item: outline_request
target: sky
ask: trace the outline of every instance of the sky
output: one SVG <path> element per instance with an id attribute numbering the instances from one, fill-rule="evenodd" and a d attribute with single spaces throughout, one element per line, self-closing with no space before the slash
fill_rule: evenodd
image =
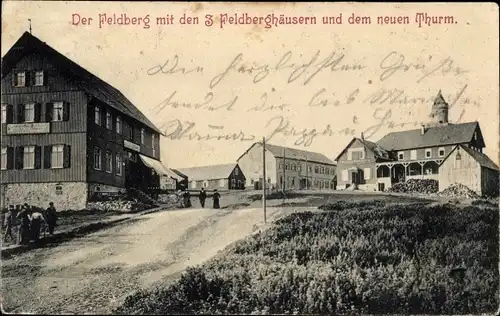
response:
<path id="1" fill-rule="evenodd" d="M 498 7 L 493 4 L 390 4 L 292 3 L 284 4 L 120 2 L 17 2 L 3 1 L 2 6 L 2 56 L 29 27 L 27 19 L 31 19 L 32 34 L 118 89 L 167 135 L 161 139 L 161 160 L 169 168 L 178 168 L 234 162 L 254 142 L 266 137 L 269 143 L 318 152 L 334 160 L 354 136 L 376 141 L 389 132 L 418 128 L 427 121 L 433 100 L 440 90 L 450 105 L 449 119 L 451 123 L 479 121 L 486 144 L 485 153 L 498 164 L 499 132 L 499 60 Z M 230 24 L 232 17 L 265 17 L 270 15 L 275 24 L 266 26 L 266 18 L 261 24 L 243 25 Z M 316 18 L 316 24 L 278 24 L 281 16 L 286 17 Z M 441 20 L 442 24 L 420 25 L 415 20 L 425 16 L 454 17 Z M 114 14 L 136 18 L 136 25 L 112 25 Z M 377 22 L 382 20 L 408 17 L 409 24 L 391 25 Z M 182 16 L 199 18 L 199 24 L 179 24 Z M 323 24 L 323 16 L 328 19 L 336 24 Z M 351 24 L 353 16 L 358 18 L 358 24 Z M 143 21 L 149 16 L 149 25 Z"/>

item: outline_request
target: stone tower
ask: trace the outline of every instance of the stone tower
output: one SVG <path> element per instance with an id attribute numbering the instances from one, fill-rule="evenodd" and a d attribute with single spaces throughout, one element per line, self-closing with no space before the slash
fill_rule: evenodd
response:
<path id="1" fill-rule="evenodd" d="M 450 122 L 448 122 L 448 117 L 449 105 L 444 99 L 442 95 L 441 90 L 439 90 L 438 94 L 436 97 L 432 106 L 432 109 L 430 115 L 430 120 L 429 125 L 438 126 L 442 125 L 446 125 Z"/>

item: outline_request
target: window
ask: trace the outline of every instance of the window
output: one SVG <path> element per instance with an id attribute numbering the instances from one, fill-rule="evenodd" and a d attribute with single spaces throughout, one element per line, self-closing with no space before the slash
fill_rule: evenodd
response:
<path id="1" fill-rule="evenodd" d="M 53 110 L 52 121 L 63 121 L 63 102 L 54 102 L 53 105 Z"/>
<path id="2" fill-rule="evenodd" d="M 371 177 L 371 168 L 364 168 L 364 178 L 365 180 L 369 180 Z"/>
<path id="3" fill-rule="evenodd" d="M 292 171 L 296 171 L 296 166 L 297 165 L 293 164 L 291 166 Z"/>
<path id="4" fill-rule="evenodd" d="M 432 154 L 432 150 L 430 149 L 426 149 L 425 152 L 425 157 L 427 158 L 431 158 Z"/>
<path id="5" fill-rule="evenodd" d="M 443 157 L 445 154 L 445 149 L 446 148 L 443 147 L 439 148 L 438 153 L 439 157 Z"/>
<path id="6" fill-rule="evenodd" d="M 285 166 L 285 169 L 288 170 L 289 169 L 289 165 L 288 162 Z"/>
<path id="7" fill-rule="evenodd" d="M 122 174 L 122 158 L 120 154 L 116 154 L 116 175 L 121 176 Z"/>
<path id="8" fill-rule="evenodd" d="M 203 183 L 203 187 L 206 188 L 208 187 L 208 182 L 206 179 Z"/>
<path id="9" fill-rule="evenodd" d="M 475 131 L 474 134 L 474 140 L 477 140 L 477 131 Z"/>
<path id="10" fill-rule="evenodd" d="M 2 147 L 1 150 L 1 170 L 6 170 L 7 168 L 7 147 Z"/>
<path id="11" fill-rule="evenodd" d="M 24 121 L 27 122 L 34 122 L 35 118 L 35 105 L 34 103 L 24 104 Z"/>
<path id="12" fill-rule="evenodd" d="M 56 146 L 52 146 L 51 159 L 51 167 L 54 168 L 63 168 L 64 164 L 64 145 L 54 145 Z"/>
<path id="13" fill-rule="evenodd" d="M 24 147 L 23 162 L 23 169 L 34 169 L 35 161 L 35 146 L 26 146 Z"/>
<path id="14" fill-rule="evenodd" d="M 404 160 L 404 152 L 398 152 L 397 154 L 398 160 Z"/>
<path id="15" fill-rule="evenodd" d="M 128 152 L 128 157 L 130 161 L 136 162 L 137 160 L 137 158 L 135 154 L 131 152 Z"/>
<path id="16" fill-rule="evenodd" d="M 225 185 L 225 180 L 224 179 L 220 179 L 219 184 L 220 187 L 224 187 Z"/>
<path id="17" fill-rule="evenodd" d="M 323 167 L 321 167 L 321 174 L 325 174 L 325 168 Z"/>
<path id="18" fill-rule="evenodd" d="M 343 170 L 342 173 L 342 181 L 348 181 L 348 170 Z"/>
<path id="19" fill-rule="evenodd" d="M 279 169 L 283 169 L 283 165 L 281 162 L 279 165 Z"/>
<path id="20" fill-rule="evenodd" d="M 101 125 L 101 116 L 100 109 L 97 105 L 95 108 L 95 124 L 100 125 Z"/>
<path id="21" fill-rule="evenodd" d="M 105 160 L 106 172 L 108 173 L 112 173 L 113 166 L 112 159 L 112 153 L 110 151 L 106 151 L 105 158 L 106 162 Z"/>
<path id="22" fill-rule="evenodd" d="M 97 170 L 101 170 L 101 149 L 97 147 L 94 150 L 94 169 Z"/>
<path id="23" fill-rule="evenodd" d="M 19 73 L 15 73 L 14 77 L 15 83 L 14 81 L 14 86 L 19 87 L 24 87 L 26 84 L 26 73 L 24 72 L 17 72 Z"/>
<path id="24" fill-rule="evenodd" d="M 329 175 L 330 173 L 330 169 L 329 168 L 325 168 L 326 174 Z"/>
<path id="25" fill-rule="evenodd" d="M 116 119 L 116 132 L 117 134 L 121 134 L 122 132 L 122 126 L 121 117 L 117 116 Z"/>
<path id="26" fill-rule="evenodd" d="M 297 167 L 297 169 L 300 173 L 302 170 L 302 165 L 298 164 Z"/>
<path id="27" fill-rule="evenodd" d="M 106 127 L 107 129 L 112 130 L 112 117 L 110 112 L 106 112 Z"/>
<path id="28" fill-rule="evenodd" d="M 353 151 L 352 150 L 351 155 L 352 160 L 359 160 L 364 159 L 364 152 L 362 151 Z"/>
<path id="29" fill-rule="evenodd" d="M 235 175 L 238 175 L 239 174 L 239 170 L 238 167 L 235 167 L 235 171 L 234 169 L 235 173 Z"/>
<path id="30" fill-rule="evenodd" d="M 315 173 L 319 173 L 319 167 L 317 166 L 315 166 L 314 171 Z"/>
<path id="31" fill-rule="evenodd" d="M 145 131 L 142 127 L 141 132 L 141 144 L 144 144 L 145 142 Z"/>
<path id="32" fill-rule="evenodd" d="M 132 140 L 134 139 L 134 130 L 132 125 L 127 124 L 128 128 L 128 138 Z"/>
<path id="33" fill-rule="evenodd" d="M 231 179 L 231 188 L 233 188 L 234 189 L 236 185 L 236 181 L 233 177 L 233 179 Z"/>
<path id="34" fill-rule="evenodd" d="M 7 123 L 7 104 L 2 104 L 1 107 L 1 123 Z"/>
<path id="35" fill-rule="evenodd" d="M 42 86 L 44 83 L 44 72 L 42 71 L 35 71 L 35 80 L 34 85 L 37 86 Z"/>
<path id="36" fill-rule="evenodd" d="M 312 172 L 312 166 L 308 166 L 307 168 L 308 172 Z"/>
<path id="37" fill-rule="evenodd" d="M 416 160 L 417 158 L 417 151 L 415 150 L 411 150 L 410 155 L 411 160 Z"/>

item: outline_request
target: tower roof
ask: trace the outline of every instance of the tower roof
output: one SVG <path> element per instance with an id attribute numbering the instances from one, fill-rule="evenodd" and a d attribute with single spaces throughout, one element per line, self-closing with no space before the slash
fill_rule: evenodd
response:
<path id="1" fill-rule="evenodd" d="M 442 95 L 442 94 L 441 90 L 439 90 L 437 95 L 434 101 L 434 105 L 444 105 L 448 106 L 448 103 L 447 103 Z"/>

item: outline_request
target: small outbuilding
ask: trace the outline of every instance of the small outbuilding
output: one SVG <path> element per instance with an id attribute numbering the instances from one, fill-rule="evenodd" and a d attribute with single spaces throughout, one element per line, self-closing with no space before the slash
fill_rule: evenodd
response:
<path id="1" fill-rule="evenodd" d="M 439 190 L 441 191 L 456 183 L 464 185 L 482 196 L 496 196 L 499 192 L 499 168 L 487 155 L 475 149 L 462 145 L 457 145 L 445 158 L 441 163 L 439 167 Z"/>
<path id="2" fill-rule="evenodd" d="M 238 164 L 236 163 L 229 164 L 225 164 L 178 169 L 172 170 L 183 177 L 187 183 L 187 189 L 194 190 L 203 188 L 211 190 L 213 189 L 226 190 L 244 189 L 246 179 Z"/>

